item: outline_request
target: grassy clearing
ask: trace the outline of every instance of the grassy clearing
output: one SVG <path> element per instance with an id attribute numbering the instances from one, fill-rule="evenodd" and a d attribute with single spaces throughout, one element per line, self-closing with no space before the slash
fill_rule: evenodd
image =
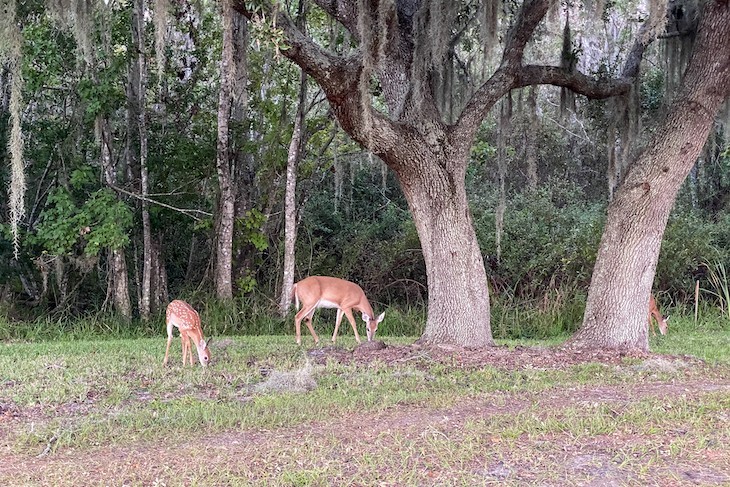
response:
<path id="1" fill-rule="evenodd" d="M 730 396 L 726 390 L 668 397 L 592 399 L 582 393 L 609 387 L 616 391 L 644 384 L 669 384 L 708 378 L 725 384 L 730 376 L 730 332 L 717 325 L 705 330 L 678 319 L 667 336 L 652 338 L 653 349 L 664 353 L 699 356 L 709 362 L 709 367 L 642 367 L 632 358 L 619 367 L 590 363 L 554 370 L 528 369 L 506 370 L 488 366 L 469 368 L 432 361 L 427 356 L 399 364 L 313 364 L 305 348 L 296 346 L 292 336 L 221 337 L 212 347 L 213 366 L 181 368 L 179 342 L 175 339 L 170 366 L 163 369 L 164 337 L 0 344 L 0 410 L 15 414 L 17 419 L 0 424 L 0 447 L 24 459 L 45 452 L 50 460 L 75 452 L 93 452 L 98 448 L 155 448 L 204 435 L 216 438 L 256 431 L 272 433 L 243 458 L 230 458 L 230 452 L 209 447 L 211 467 L 201 460 L 183 469 L 185 482 L 194 485 L 248 484 L 263 485 L 425 485 L 470 485 L 491 481 L 551 483 L 562 473 L 517 477 L 517 462 L 537 473 L 572 449 L 583 452 L 588 444 L 604 437 L 620 443 L 597 461 L 607 468 L 625 471 L 637 482 L 649 481 L 653 463 L 694 459 L 730 441 L 727 425 Z M 149 485 L 153 479 L 173 484 L 174 472 L 151 466 L 129 485 Z M 59 465 L 51 471 L 58 485 L 74 483 L 73 471 Z M 546 340 L 499 341 L 510 346 L 555 345 L 561 338 Z M 353 337 L 343 336 L 337 346 L 353 349 Z M 389 344 L 406 344 L 413 338 L 386 338 Z M 48 483 L 31 472 L 26 483 Z M 391 427 L 388 420 L 403 411 L 409 412 Z M 298 393 L 292 384 L 306 384 Z M 382 472 L 398 473 L 395 480 Z M 225 440 L 210 440 L 231 447 Z"/>

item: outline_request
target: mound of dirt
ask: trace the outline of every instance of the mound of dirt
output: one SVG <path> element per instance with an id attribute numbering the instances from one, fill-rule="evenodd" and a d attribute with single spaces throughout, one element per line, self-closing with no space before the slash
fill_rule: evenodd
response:
<path id="1" fill-rule="evenodd" d="M 415 343 L 410 345 L 387 345 L 380 341 L 364 343 L 351 351 L 340 347 L 332 346 L 309 350 L 309 355 L 317 364 L 324 364 L 328 362 L 365 364 L 379 362 L 388 365 L 395 365 L 401 363 L 411 363 L 417 366 L 439 363 L 459 368 L 480 368 L 486 366 L 512 370 L 521 369 L 559 369 L 585 363 L 599 363 L 613 365 L 622 364 L 628 357 L 641 361 L 654 358 L 668 364 L 676 360 L 682 364 L 678 369 L 703 362 L 691 357 L 674 358 L 638 351 L 625 351 L 592 349 L 588 350 L 556 347 L 497 346 L 477 349 L 447 345 L 431 345 Z"/>

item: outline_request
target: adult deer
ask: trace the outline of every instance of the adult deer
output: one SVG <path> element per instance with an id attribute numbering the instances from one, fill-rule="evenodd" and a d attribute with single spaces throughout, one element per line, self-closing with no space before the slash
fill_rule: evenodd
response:
<path id="1" fill-rule="evenodd" d="M 667 330 L 668 326 L 668 322 L 669 316 L 664 317 L 661 313 L 654 298 L 653 294 L 650 294 L 649 309 L 649 313 L 648 318 L 649 328 L 654 336 L 656 336 L 655 326 L 652 317 L 656 320 L 661 335 L 666 335 Z"/>
<path id="2" fill-rule="evenodd" d="M 293 285 L 293 295 L 298 311 L 295 316 L 296 343 L 301 345 L 301 321 L 305 318 L 306 324 L 316 343 L 320 340 L 312 327 L 313 314 L 317 308 L 337 308 L 336 324 L 331 342 L 335 343 L 342 316 L 346 316 L 354 331 L 356 342 L 361 343 L 352 309 L 359 311 L 366 324 L 367 340 L 372 342 L 379 324 L 384 318 L 384 312 L 375 319 L 372 308 L 361 287 L 354 283 L 339 278 L 320 276 L 310 276 Z"/>
<path id="3" fill-rule="evenodd" d="M 210 359 L 210 353 L 208 347 L 210 341 L 206 342 L 204 338 L 199 315 L 195 309 L 187 303 L 181 300 L 173 300 L 168 306 L 166 310 L 166 320 L 168 339 L 163 365 L 167 365 L 170 345 L 173 337 L 173 327 L 177 327 L 180 333 L 182 348 L 183 366 L 185 365 L 188 354 L 190 358 L 190 365 L 194 364 L 190 341 L 194 342 L 196 346 L 197 352 L 200 362 L 204 366 L 208 366 Z"/>

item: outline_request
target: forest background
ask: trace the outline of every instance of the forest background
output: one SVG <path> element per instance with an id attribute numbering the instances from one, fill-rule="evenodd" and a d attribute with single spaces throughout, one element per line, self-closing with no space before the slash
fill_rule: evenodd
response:
<path id="1" fill-rule="evenodd" d="M 284 264 L 284 198 L 287 160 L 298 112 L 304 119 L 297 171 L 297 227 L 295 280 L 314 274 L 339 276 L 361 284 L 376 309 L 389 311 L 379 334 L 421 335 L 427 307 L 426 271 L 416 229 L 394 175 L 378 158 L 362 150 L 337 125 L 322 92 L 314 83 L 301 83 L 299 68 L 281 57 L 275 31 L 255 22 L 250 29 L 239 15 L 235 25 L 245 58 L 235 60 L 232 104 L 221 104 L 227 44 L 221 10 L 217 5 L 160 2 L 153 6 L 166 16 L 136 15 L 134 3 L 112 2 L 102 9 L 83 2 L 53 6 L 31 1 L 18 4 L 16 14 L 22 36 L 15 39 L 19 71 L 5 63 L 0 74 L 0 133 L 3 140 L 0 159 L 13 163 L 13 84 L 22 79 L 22 121 L 26 205 L 15 241 L 11 221 L 0 226 L 0 338 L 27 338 L 59 334 L 157 334 L 162 332 L 161 315 L 170 299 L 185 298 L 203 312 L 207 334 L 291 333 L 291 321 L 280 318 L 278 307 Z M 590 101 L 549 85 L 516 90 L 484 121 L 471 152 L 466 179 L 470 207 L 492 294 L 492 330 L 495 338 L 542 337 L 572 333 L 579 326 L 609 202 L 630 161 L 629 147 L 640 147 L 665 111 L 692 49 L 693 36 L 669 35 L 659 38 L 646 53 L 644 71 L 631 96 L 620 100 Z M 698 281 L 702 309 L 728 313 L 730 296 L 725 270 L 730 266 L 730 221 L 727 210 L 730 179 L 729 115 L 726 108 L 715 123 L 701 155 L 681 189 L 664 236 L 653 289 L 663 307 L 691 315 Z M 563 52 L 556 64 L 572 60 L 591 73 L 617 72 L 619 55 L 628 49 L 627 34 L 638 26 L 630 2 L 607 7 L 599 30 L 573 6 L 553 8 L 531 46 L 530 56 L 537 58 Z M 217 243 L 226 229 L 220 218 L 224 191 L 235 194 L 230 296 L 226 296 L 219 281 Z M 450 60 L 463 78 L 491 63 L 475 49 L 476 38 L 465 33 L 452 48 Z M 314 7 L 307 15 L 308 31 L 346 46 L 349 41 L 343 29 Z M 1 215 L 12 215 L 10 188 L 17 184 L 7 163 L 0 169 Z M 228 120 L 230 167 L 220 164 L 221 117 Z M 616 125 L 615 106 L 624 102 L 631 113 L 631 130 Z M 127 288 L 128 303 L 118 301 L 120 284 Z M 227 167 L 230 187 L 220 185 Z"/>

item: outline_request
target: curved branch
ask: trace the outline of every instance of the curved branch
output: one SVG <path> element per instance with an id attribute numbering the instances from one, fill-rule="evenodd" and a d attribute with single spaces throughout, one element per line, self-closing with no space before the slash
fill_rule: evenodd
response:
<path id="1" fill-rule="evenodd" d="M 624 78 L 604 79 L 594 78 L 577 71 L 569 72 L 562 68 L 554 66 L 529 65 L 523 67 L 518 73 L 513 88 L 520 88 L 533 85 L 544 84 L 568 88 L 574 92 L 585 96 L 590 99 L 601 99 L 628 93 L 631 87 L 632 81 Z"/>
<path id="2" fill-rule="evenodd" d="M 393 152 L 397 132 L 404 131 L 391 120 L 376 111 L 369 102 L 363 102 L 359 85 L 361 73 L 363 69 L 363 56 L 360 48 L 350 55 L 338 55 L 323 48 L 297 28 L 294 22 L 286 12 L 280 10 L 275 12 L 271 7 L 266 7 L 265 15 L 275 15 L 275 25 L 283 32 L 286 49 L 281 49 L 281 53 L 300 67 L 317 82 L 324 92 L 338 120 L 345 131 L 356 141 L 378 155 Z M 245 0 L 233 0 L 233 9 L 255 22 L 260 14 L 247 7 Z M 329 9 L 335 9 L 340 2 L 336 0 L 319 3 Z M 370 117 L 370 121 L 365 123 L 366 117 Z"/>
<path id="3" fill-rule="evenodd" d="M 345 57 L 337 55 L 321 47 L 298 29 L 289 15 L 283 10 L 275 11 L 269 6 L 265 14 L 275 15 L 275 24 L 284 34 L 287 48 L 281 50 L 282 54 L 297 64 L 321 86 L 327 94 L 329 98 L 336 97 L 343 92 L 351 90 L 356 85 L 362 62 L 358 53 Z M 232 8 L 250 20 L 254 21 L 258 19 L 258 13 L 247 7 L 245 0 L 232 0 Z"/>

